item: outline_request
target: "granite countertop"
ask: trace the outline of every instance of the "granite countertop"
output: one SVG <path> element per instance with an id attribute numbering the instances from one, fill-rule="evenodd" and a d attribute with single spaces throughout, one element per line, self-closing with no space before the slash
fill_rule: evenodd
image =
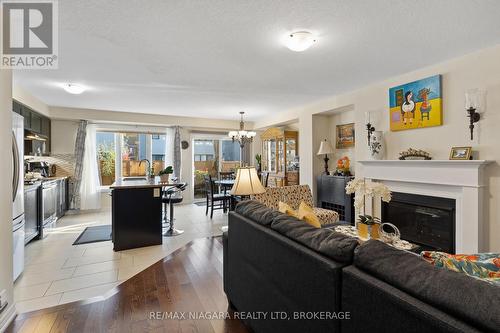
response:
<path id="1" fill-rule="evenodd" d="M 120 178 L 115 181 L 110 187 L 110 189 L 118 189 L 141 188 L 147 188 L 162 187 L 168 184 L 161 183 L 159 177 L 155 177 L 154 179 L 149 179 L 138 177 L 126 177 L 124 178 Z"/>

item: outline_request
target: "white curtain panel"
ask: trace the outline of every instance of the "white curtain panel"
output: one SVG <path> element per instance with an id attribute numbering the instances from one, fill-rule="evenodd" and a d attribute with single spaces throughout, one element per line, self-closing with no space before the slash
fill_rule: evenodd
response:
<path id="1" fill-rule="evenodd" d="M 167 127 L 166 132 L 165 157 L 165 167 L 169 166 L 173 166 L 174 162 L 174 147 L 175 133 L 175 129 L 173 128 L 168 128 Z"/>
<path id="2" fill-rule="evenodd" d="M 96 126 L 89 124 L 87 127 L 87 134 L 85 140 L 85 149 L 83 161 L 82 178 L 80 189 L 80 210 L 91 210 L 100 209 L 101 205 L 100 180 L 96 144 Z"/>

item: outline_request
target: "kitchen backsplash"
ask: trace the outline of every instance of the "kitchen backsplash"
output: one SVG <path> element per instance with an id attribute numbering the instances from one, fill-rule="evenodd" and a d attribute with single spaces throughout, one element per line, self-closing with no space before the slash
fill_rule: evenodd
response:
<path id="1" fill-rule="evenodd" d="M 75 162 L 75 154 L 53 154 L 50 156 L 25 156 L 30 159 L 30 161 L 38 162 L 39 161 L 44 161 L 56 165 L 56 176 L 62 177 L 67 176 L 72 178 L 74 174 Z"/>

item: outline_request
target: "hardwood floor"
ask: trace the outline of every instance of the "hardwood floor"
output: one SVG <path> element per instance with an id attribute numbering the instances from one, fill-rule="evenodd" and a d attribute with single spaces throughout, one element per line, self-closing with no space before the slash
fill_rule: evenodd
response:
<path id="1" fill-rule="evenodd" d="M 20 315 L 15 319 L 6 332 L 115 332 L 119 333 L 128 332 L 250 332 L 238 319 L 233 319 L 223 290 L 222 277 L 222 241 L 220 237 L 212 238 L 197 239 L 123 283 L 110 292 L 106 299 L 93 299 L 86 301 L 71 303 Z M 206 318 L 220 312 L 223 317 L 227 310 L 230 318 Z"/>

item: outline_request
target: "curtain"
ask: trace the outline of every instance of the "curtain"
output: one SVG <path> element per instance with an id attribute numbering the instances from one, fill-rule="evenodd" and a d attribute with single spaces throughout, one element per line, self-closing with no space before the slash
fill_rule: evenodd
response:
<path id="1" fill-rule="evenodd" d="M 181 128 L 177 125 L 175 128 L 175 133 L 173 145 L 174 147 L 174 159 L 173 163 L 174 175 L 178 179 L 180 180 L 181 176 L 181 137 L 180 132 Z"/>
<path id="2" fill-rule="evenodd" d="M 75 145 L 75 165 L 73 190 L 71 194 L 71 198 L 70 200 L 72 209 L 80 209 L 80 189 L 82 173 L 83 163 L 84 154 L 85 150 L 86 130 L 88 123 L 86 120 L 81 120 L 78 127 Z"/>
<path id="3" fill-rule="evenodd" d="M 96 143 L 96 125 L 87 125 L 87 135 L 86 133 L 84 156 L 83 161 L 81 182 L 80 189 L 80 210 L 87 210 L 100 209 L 101 198 L 100 187 L 100 182 Z"/>
<path id="4" fill-rule="evenodd" d="M 174 128 L 167 128 L 165 133 L 166 137 L 165 152 L 165 167 L 169 166 L 173 166 L 174 162 L 174 142 L 175 132 Z"/>

